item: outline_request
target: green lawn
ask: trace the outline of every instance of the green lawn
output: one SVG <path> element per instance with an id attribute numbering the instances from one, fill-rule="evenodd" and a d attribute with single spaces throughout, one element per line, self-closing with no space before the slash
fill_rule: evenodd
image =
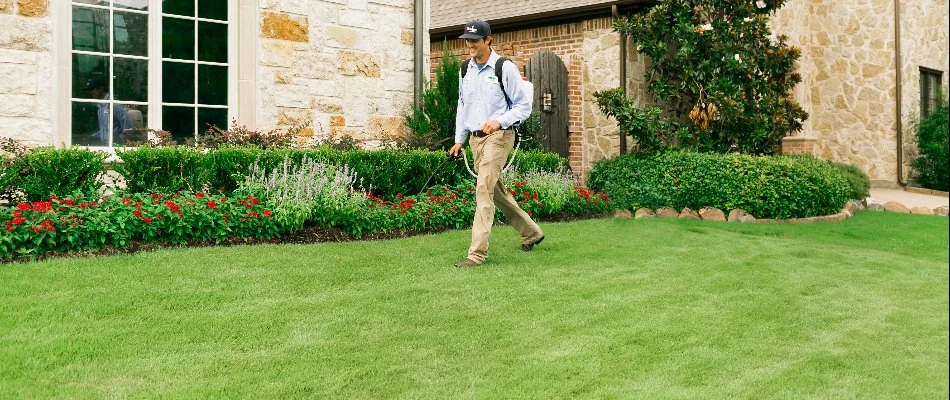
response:
<path id="1" fill-rule="evenodd" d="M 948 218 L 864 212 L 838 223 L 764 225 L 667 220 L 598 220 L 542 225 L 548 237 L 533 253 L 521 253 L 513 229 L 497 228 L 488 264 L 476 270 L 450 267 L 463 256 L 470 237 L 467 230 L 399 240 L 334 244 L 185 249 L 121 256 L 0 265 L 0 398 L 178 397 L 255 398 L 317 397 L 324 398 L 629 398 L 946 399 L 948 395 Z"/>

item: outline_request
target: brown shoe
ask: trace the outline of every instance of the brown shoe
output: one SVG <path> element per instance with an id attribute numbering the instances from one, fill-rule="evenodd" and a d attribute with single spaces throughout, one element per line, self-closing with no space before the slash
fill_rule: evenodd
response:
<path id="1" fill-rule="evenodd" d="M 540 238 L 533 242 L 532 243 L 524 244 L 523 243 L 521 247 L 522 251 L 529 252 L 533 250 L 534 246 L 538 245 L 539 244 L 543 241 L 545 237 L 542 235 Z"/>
<path id="2" fill-rule="evenodd" d="M 477 267 L 481 265 L 481 264 L 474 261 L 470 259 L 466 258 L 465 260 L 458 262 L 454 264 L 456 267 Z"/>

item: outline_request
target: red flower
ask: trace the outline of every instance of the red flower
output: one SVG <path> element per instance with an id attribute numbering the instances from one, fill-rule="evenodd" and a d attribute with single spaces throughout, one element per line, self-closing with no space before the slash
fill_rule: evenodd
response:
<path id="1" fill-rule="evenodd" d="M 407 211 L 408 210 L 404 208 L 399 211 L 404 214 L 407 212 Z"/>
<path id="2" fill-rule="evenodd" d="M 129 198 L 125 197 L 123 197 L 122 200 L 123 205 L 125 205 L 127 206 L 131 204 L 131 200 Z"/>
<path id="3" fill-rule="evenodd" d="M 271 211 L 266 209 L 265 209 L 263 213 L 264 216 L 267 217 L 271 217 L 272 215 Z"/>
<path id="4" fill-rule="evenodd" d="M 15 210 L 13 214 L 14 217 L 21 217 L 22 215 L 22 211 L 18 210 Z"/>
<path id="5" fill-rule="evenodd" d="M 35 232 L 39 232 L 43 230 L 43 228 L 39 226 L 36 226 L 31 229 Z"/>
<path id="6" fill-rule="evenodd" d="M 196 194 L 195 194 L 197 198 L 202 198 L 204 197 L 204 193 L 199 191 L 200 192 L 196 192 Z"/>
<path id="7" fill-rule="evenodd" d="M 135 204 L 136 208 L 141 208 L 143 204 L 142 202 L 136 202 Z"/>
<path id="8" fill-rule="evenodd" d="M 152 219 L 148 218 L 143 218 L 141 219 L 144 223 L 149 224 L 152 222 Z"/>
<path id="9" fill-rule="evenodd" d="M 140 210 L 134 210 L 133 213 L 134 216 L 142 218 L 142 211 Z"/>
<path id="10" fill-rule="evenodd" d="M 32 207 L 35 211 L 42 212 L 53 211 L 52 202 L 33 202 Z"/>
<path id="11" fill-rule="evenodd" d="M 21 203 L 16 206 L 17 210 L 21 210 L 24 211 L 29 210 L 32 208 L 30 204 L 28 203 Z"/>
<path id="12" fill-rule="evenodd" d="M 71 199 L 67 199 L 63 201 L 66 204 L 71 206 L 75 204 L 75 200 Z"/>
<path id="13" fill-rule="evenodd" d="M 516 188 L 521 188 L 522 186 L 522 182 L 516 182 L 515 185 Z"/>
<path id="14" fill-rule="evenodd" d="M 397 193 L 396 197 L 398 198 L 402 198 L 403 197 L 402 193 Z"/>
<path id="15" fill-rule="evenodd" d="M 215 201 L 213 200 L 209 201 L 206 204 L 208 208 L 212 208 L 213 209 L 217 207 L 217 205 Z"/>
<path id="16" fill-rule="evenodd" d="M 22 224 L 26 222 L 26 220 L 25 218 L 17 217 L 12 220 L 12 224 L 14 225 L 18 225 Z"/>

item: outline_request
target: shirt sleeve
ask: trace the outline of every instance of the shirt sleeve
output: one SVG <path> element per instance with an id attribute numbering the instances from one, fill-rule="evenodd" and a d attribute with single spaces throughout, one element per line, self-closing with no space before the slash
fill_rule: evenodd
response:
<path id="1" fill-rule="evenodd" d="M 505 89 L 512 103 L 511 109 L 499 117 L 498 121 L 504 129 L 508 129 L 513 125 L 524 121 L 528 118 L 531 112 L 532 102 L 524 88 L 521 75 L 517 68 L 513 62 L 505 62 L 502 67 L 503 71 L 502 77 Z"/>
<path id="2" fill-rule="evenodd" d="M 468 130 L 464 127 L 464 105 L 462 101 L 461 91 L 463 83 L 460 70 L 459 75 L 459 96 L 456 116 L 455 141 L 456 144 L 464 144 L 469 134 Z"/>

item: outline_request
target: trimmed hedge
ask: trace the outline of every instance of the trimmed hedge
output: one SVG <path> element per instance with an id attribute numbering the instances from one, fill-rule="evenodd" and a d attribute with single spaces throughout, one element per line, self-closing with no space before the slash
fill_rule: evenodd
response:
<path id="1" fill-rule="evenodd" d="M 92 195 L 96 194 L 103 183 L 103 178 L 105 171 L 104 162 L 107 156 L 106 154 L 76 147 L 61 149 L 50 147 L 39 147 L 26 153 L 19 158 L 9 167 L 10 173 L 4 174 L 11 177 L 9 182 L 4 182 L 20 189 L 28 201 L 48 200 L 51 196 Z"/>
<path id="2" fill-rule="evenodd" d="M 857 167 L 849 164 L 837 163 L 832 163 L 843 175 L 847 180 L 851 189 L 850 192 L 849 198 L 859 200 L 864 199 L 870 195 L 870 179 L 864 172 Z"/>
<path id="3" fill-rule="evenodd" d="M 835 214 L 841 210 L 849 198 L 852 190 L 847 180 L 840 171 L 830 163 L 807 156 L 754 156 L 731 154 L 727 155 L 685 152 L 670 152 L 650 157 L 622 156 L 597 163 L 589 176 L 589 188 L 606 192 L 616 207 L 633 210 L 642 207 L 653 209 L 666 206 L 678 209 L 687 208 L 717 207 L 724 210 L 743 209 L 758 218 L 795 218 Z"/>
<path id="4" fill-rule="evenodd" d="M 199 190 L 204 183 L 211 188 L 230 192 L 237 188 L 237 177 L 246 174 L 250 165 L 260 158 L 259 165 L 265 168 L 274 168 L 281 164 L 286 156 L 295 161 L 307 156 L 312 160 L 350 166 L 361 180 L 361 186 L 379 195 L 392 196 L 399 193 L 414 194 L 432 186 L 441 185 L 455 186 L 471 179 L 461 162 L 445 162 L 445 153 L 438 151 L 412 150 L 352 150 L 344 151 L 326 147 L 311 149 L 262 149 L 255 147 L 224 147 L 213 150 L 203 151 L 188 147 L 142 147 L 118 153 L 124 162 L 115 168 L 126 178 L 128 190 L 132 192 L 173 192 L 185 190 Z M 528 151 L 517 154 L 517 166 L 519 171 L 538 169 L 546 171 L 556 171 L 567 166 L 566 160 L 555 154 L 536 151 Z"/>
<path id="5" fill-rule="evenodd" d="M 118 150 L 117 154 L 123 161 L 114 165 L 114 170 L 125 178 L 127 190 L 132 193 L 172 193 L 184 190 L 200 191 L 203 183 L 209 180 L 209 171 L 205 164 L 204 155 L 201 151 L 192 147 L 141 147 L 134 150 Z"/>

